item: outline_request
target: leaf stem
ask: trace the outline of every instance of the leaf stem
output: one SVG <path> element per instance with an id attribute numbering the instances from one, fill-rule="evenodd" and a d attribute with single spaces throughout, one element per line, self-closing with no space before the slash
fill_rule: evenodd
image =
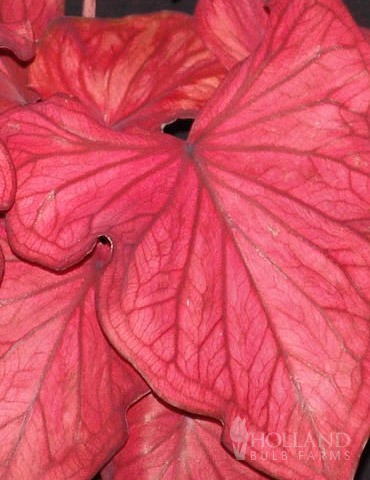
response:
<path id="1" fill-rule="evenodd" d="M 96 14 L 96 0 L 83 0 L 82 15 L 83 17 L 88 18 L 95 18 Z"/>

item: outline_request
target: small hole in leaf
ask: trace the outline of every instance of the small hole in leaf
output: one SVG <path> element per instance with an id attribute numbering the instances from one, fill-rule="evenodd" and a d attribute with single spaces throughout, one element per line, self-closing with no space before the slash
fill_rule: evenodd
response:
<path id="1" fill-rule="evenodd" d="M 106 236 L 103 235 L 98 237 L 98 242 L 103 245 L 107 245 L 111 246 L 111 240 Z"/>
<path id="2" fill-rule="evenodd" d="M 112 242 L 110 238 L 103 235 L 98 237 L 98 239 L 94 255 L 95 260 L 95 264 L 97 271 L 103 270 L 106 265 L 110 262 L 112 255 Z"/>
<path id="3" fill-rule="evenodd" d="M 170 135 L 174 136 L 178 138 L 186 140 L 190 131 L 191 128 L 194 121 L 194 119 L 177 119 L 177 120 L 173 122 L 168 124 L 163 128 L 163 132 Z"/>
<path id="4" fill-rule="evenodd" d="M 369 479 L 370 477 L 370 440 L 369 440 L 361 456 L 359 464 L 358 469 L 354 478 L 354 480 L 362 480 Z"/>

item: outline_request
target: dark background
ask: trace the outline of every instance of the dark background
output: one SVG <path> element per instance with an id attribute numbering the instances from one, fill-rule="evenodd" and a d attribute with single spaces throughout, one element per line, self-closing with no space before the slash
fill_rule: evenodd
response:
<path id="1" fill-rule="evenodd" d="M 193 12 L 197 0 L 97 0 L 97 17 L 117 17 L 133 13 L 140 13 L 157 11 L 163 9 L 177 10 L 189 13 Z M 353 15 L 359 24 L 370 27 L 370 0 L 344 0 Z M 67 0 L 67 14 L 72 15 L 80 15 L 82 0 Z"/>
<path id="2" fill-rule="evenodd" d="M 129 14 L 151 12 L 165 9 L 181 11 L 189 13 L 193 13 L 197 0 L 97 0 L 97 17 L 118 17 Z M 358 24 L 370 28 L 370 0 L 344 0 Z M 369 442 L 362 457 L 358 471 L 354 480 L 370 480 L 370 444 Z M 82 0 L 66 0 L 67 15 L 81 15 Z M 99 476 L 93 480 L 99 480 Z"/>

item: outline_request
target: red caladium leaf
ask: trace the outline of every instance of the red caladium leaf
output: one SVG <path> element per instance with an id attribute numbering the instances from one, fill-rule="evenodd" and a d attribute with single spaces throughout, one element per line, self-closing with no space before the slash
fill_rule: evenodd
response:
<path id="1" fill-rule="evenodd" d="M 230 69 L 233 65 L 246 58 L 258 47 L 261 42 L 266 30 L 268 21 L 268 14 L 265 9 L 264 0 L 240 0 L 236 2 L 228 0 L 200 0 L 197 5 L 195 16 L 197 31 L 211 51 L 216 55 L 227 69 Z"/>
<path id="2" fill-rule="evenodd" d="M 206 49 L 195 33 L 192 17 L 179 13 L 161 12 L 153 14 L 131 16 L 118 20 L 82 19 L 72 18 L 62 19 L 54 24 L 42 40 L 38 48 L 36 59 L 30 69 L 30 84 L 44 98 L 60 92 L 76 96 L 91 109 L 91 113 L 106 124 L 121 128 L 125 126 L 142 124 L 159 129 L 163 123 L 168 123 L 180 117 L 193 117 L 209 98 L 225 72 L 213 55 Z"/>
<path id="3" fill-rule="evenodd" d="M 1 225 L 1 245 L 5 254 L 6 262 L 5 273 L 0 291 L 0 443 L 0 480 L 29 478 L 42 480 L 60 478 L 80 479 L 92 477 L 123 444 L 127 436 L 124 415 L 126 407 L 147 392 L 148 388 L 135 371 L 117 355 L 105 338 L 96 319 L 94 296 L 94 286 L 109 255 L 105 246 L 99 245 L 90 258 L 82 265 L 61 276 L 23 262 L 12 254 L 7 245 L 3 225 Z"/>
<path id="4" fill-rule="evenodd" d="M 29 22 L 32 26 L 33 33 L 36 40 L 40 38 L 50 22 L 64 14 L 64 0 L 1 0 L 0 5 L 0 21 L 6 23 Z"/>
<path id="5" fill-rule="evenodd" d="M 14 201 L 15 191 L 15 174 L 13 166 L 7 150 L 0 141 L 0 211 L 9 209 Z"/>
<path id="6" fill-rule="evenodd" d="M 232 449 L 231 427 L 238 417 L 245 420 L 247 432 L 257 438 L 272 433 L 275 439 L 265 443 L 245 437 L 246 459 L 262 470 L 282 478 L 301 479 L 351 479 L 369 430 L 370 389 L 369 342 L 370 257 L 369 228 L 369 129 L 370 85 L 364 57 L 369 53 L 356 26 L 340 2 L 301 0 L 276 2 L 272 7 L 270 32 L 256 55 L 231 73 L 195 123 L 187 149 L 190 154 L 176 192 L 127 255 L 126 245 L 117 247 L 112 264 L 103 277 L 99 305 L 103 325 L 112 342 L 127 356 L 166 400 L 181 407 L 223 418 L 225 425 L 223 440 Z M 348 459 L 343 449 L 339 451 L 334 439 L 338 432 L 350 441 Z"/>
<path id="7" fill-rule="evenodd" d="M 156 400 L 154 396 L 148 395 L 129 409 L 128 416 L 129 438 L 127 443 L 124 447 L 102 471 L 102 480 L 121 480 L 125 478 L 130 479 L 151 480 L 155 479 L 168 480 L 191 480 L 195 479 L 224 480 L 266 480 L 267 477 L 254 471 L 243 463 L 239 462 L 221 446 L 220 439 L 221 427 L 211 421 L 182 414 L 174 409 L 168 407 Z"/>

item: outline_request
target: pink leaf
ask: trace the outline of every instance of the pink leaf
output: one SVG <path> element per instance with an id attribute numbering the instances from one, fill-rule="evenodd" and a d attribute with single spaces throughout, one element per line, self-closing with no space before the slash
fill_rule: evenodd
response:
<path id="1" fill-rule="evenodd" d="M 39 39 L 46 29 L 51 21 L 63 15 L 64 13 L 64 0 L 1 0 L 0 5 L 0 21 L 7 23 L 20 22 L 29 22 L 31 23 L 35 39 Z"/>
<path id="2" fill-rule="evenodd" d="M 240 0 L 236 1 L 224 0 L 199 0 L 197 6 L 195 15 L 197 30 L 205 43 L 208 47 L 220 60 L 225 67 L 229 69 L 235 64 L 242 60 L 246 59 L 250 54 L 254 52 L 261 42 L 266 30 L 268 19 L 268 14 L 264 7 L 264 0 Z"/>
<path id="3" fill-rule="evenodd" d="M 88 260 L 82 265 L 61 276 L 20 261 L 9 250 L 2 225 L 0 243 L 5 253 L 6 263 L 5 273 L 0 292 L 0 443 L 0 476 L 1 480 L 67 478 L 72 479 L 91 478 L 102 466 L 123 444 L 127 435 L 124 416 L 126 408 L 134 401 L 147 392 L 148 388 L 128 364 L 121 360 L 106 340 L 100 329 L 96 318 L 94 300 L 94 286 L 109 256 L 104 246 L 100 245 Z"/>
<path id="4" fill-rule="evenodd" d="M 54 25 L 40 43 L 35 61 L 30 69 L 30 84 L 44 98 L 59 92 L 76 96 L 90 108 L 91 114 L 106 124 L 121 129 L 129 125 L 137 126 L 142 124 L 159 129 L 163 123 L 168 123 L 180 117 L 193 117 L 210 97 L 225 72 L 210 52 L 206 50 L 194 31 L 192 18 L 179 13 L 162 12 L 157 14 L 131 16 L 118 20 L 80 19 L 62 19 Z"/>
<path id="5" fill-rule="evenodd" d="M 13 166 L 7 150 L 0 141 L 0 211 L 9 209 L 14 201 L 15 193 L 15 175 Z"/>
<path id="6" fill-rule="evenodd" d="M 64 269 L 76 263 L 92 250 L 99 235 L 108 234 L 118 240 L 122 234 L 129 243 L 135 241 L 139 233 L 151 220 L 166 200 L 180 172 L 182 144 L 179 140 L 161 133 L 126 135 L 103 126 L 91 118 L 88 111 L 76 100 L 57 95 L 48 101 L 11 111 L 3 121 L 2 132 L 16 166 L 18 183 L 16 204 L 8 215 L 8 226 L 12 247 L 22 256 L 54 269 Z"/>
<path id="7" fill-rule="evenodd" d="M 115 480 L 130 479 L 151 480 L 155 479 L 168 480 L 191 480 L 196 479 L 221 480 L 266 480 L 265 476 L 256 472 L 237 460 L 222 447 L 220 441 L 221 427 L 214 422 L 183 414 L 162 404 L 150 394 L 129 409 L 128 416 L 129 438 L 127 443 L 124 447 L 102 471 L 102 480 Z"/>

